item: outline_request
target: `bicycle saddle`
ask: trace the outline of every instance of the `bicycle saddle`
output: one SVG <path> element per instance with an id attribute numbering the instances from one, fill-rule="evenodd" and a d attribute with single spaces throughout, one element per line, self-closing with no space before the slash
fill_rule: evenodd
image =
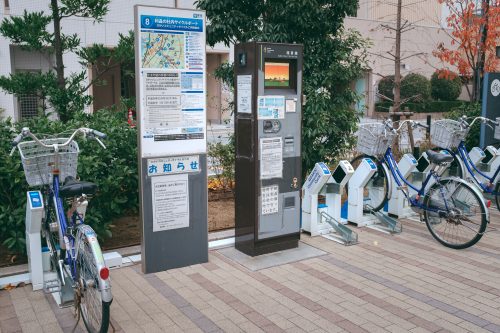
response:
<path id="1" fill-rule="evenodd" d="M 447 163 L 453 161 L 453 156 L 451 155 L 435 152 L 431 150 L 427 150 L 426 152 L 428 158 L 431 163 L 438 164 Z"/>
<path id="2" fill-rule="evenodd" d="M 59 192 L 62 197 L 72 197 L 79 196 L 83 194 L 91 195 L 96 193 L 98 188 L 96 184 L 90 182 L 80 181 L 71 176 L 67 176 L 64 182 L 64 185 L 60 187 L 60 191 Z"/>

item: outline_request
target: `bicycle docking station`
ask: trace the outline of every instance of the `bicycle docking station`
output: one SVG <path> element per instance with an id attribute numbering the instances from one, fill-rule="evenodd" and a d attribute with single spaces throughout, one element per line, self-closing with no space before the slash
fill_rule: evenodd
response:
<path id="1" fill-rule="evenodd" d="M 369 203 L 370 201 L 369 194 L 370 188 L 366 188 L 367 185 L 372 177 L 377 171 L 377 167 L 373 161 L 368 158 L 364 158 L 355 171 L 348 184 L 348 202 L 347 217 L 348 221 L 360 227 L 366 227 L 392 234 L 399 233 L 402 231 L 402 226 L 400 222 L 384 213 L 379 211 L 374 211 Z M 366 210 L 369 214 L 365 214 Z"/>
<path id="2" fill-rule="evenodd" d="M 493 177 L 495 172 L 500 166 L 500 150 L 492 146 L 487 146 L 484 150 L 484 157 L 479 161 L 478 166 L 479 170 L 489 177 Z M 485 179 L 482 176 L 481 179 Z"/>
<path id="3" fill-rule="evenodd" d="M 313 237 L 320 235 L 325 238 L 338 242 L 345 245 L 353 245 L 358 243 L 358 234 L 345 225 L 348 221 L 341 219 L 341 199 L 344 187 L 354 173 L 354 169 L 348 161 L 342 160 L 332 173 L 324 163 L 317 163 L 304 184 L 302 188 L 303 195 L 302 200 L 302 230 L 309 233 Z M 320 197 L 325 201 L 321 203 Z"/>
<path id="4" fill-rule="evenodd" d="M 411 188 L 405 184 L 398 185 L 394 178 L 395 177 L 391 177 L 392 181 L 392 192 L 391 197 L 388 203 L 388 212 L 390 216 L 397 218 L 407 218 L 412 217 L 416 213 L 412 210 L 408 199 L 402 191 L 404 191 L 409 194 Z M 401 159 L 398 163 L 398 168 L 402 175 L 405 179 L 409 179 L 413 174 L 417 167 L 418 163 L 414 156 L 408 153 L 403 155 Z"/>
<path id="5" fill-rule="evenodd" d="M 64 284 L 60 284 L 57 274 L 57 269 L 54 273 L 50 271 L 50 259 L 47 264 L 42 254 L 41 235 L 41 225 L 44 213 L 44 205 L 42 195 L 40 191 L 27 191 L 26 219 L 25 222 L 26 230 L 26 245 L 27 249 L 28 265 L 33 291 L 42 290 L 46 293 L 51 293 L 59 306 L 67 306 L 72 304 L 74 299 L 73 284 L 71 277 L 65 275 Z"/>

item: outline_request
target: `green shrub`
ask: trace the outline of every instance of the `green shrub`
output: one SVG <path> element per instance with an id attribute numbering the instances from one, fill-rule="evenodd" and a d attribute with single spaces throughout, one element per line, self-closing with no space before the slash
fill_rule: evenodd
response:
<path id="1" fill-rule="evenodd" d="M 391 99 L 395 98 L 394 97 L 393 91 L 394 87 L 394 75 L 390 75 L 381 79 L 378 84 L 378 92 L 382 95 Z"/>
<path id="2" fill-rule="evenodd" d="M 448 112 L 461 106 L 469 104 L 469 102 L 461 101 L 427 101 L 420 103 L 414 103 L 408 102 L 403 104 L 401 108 L 403 111 L 407 106 L 410 111 L 417 113 L 437 113 Z M 393 103 L 391 102 L 379 102 L 375 104 L 375 111 L 380 112 L 388 112 Z"/>
<path id="3" fill-rule="evenodd" d="M 478 103 L 467 103 L 454 109 L 446 115 L 446 118 L 457 120 L 464 115 L 468 117 L 477 117 L 481 115 L 481 105 Z M 465 144 L 468 150 L 480 145 L 480 126 L 481 122 L 476 122 L 470 129 L 467 136 L 465 140 Z"/>
<path id="4" fill-rule="evenodd" d="M 99 191 L 90 201 L 85 221 L 94 228 L 101 239 L 111 236 L 110 226 L 114 218 L 138 212 L 137 129 L 130 128 L 126 121 L 127 111 L 125 107 L 120 110 L 104 109 L 91 114 L 78 113 L 73 119 L 65 123 L 58 121 L 51 121 L 43 117 L 29 120 L 14 124 L 7 120 L 0 121 L 0 240 L 10 249 L 20 252 L 25 252 L 24 242 L 26 193 L 28 189 L 18 152 L 9 157 L 11 139 L 24 126 L 29 127 L 33 133 L 55 134 L 81 127 L 89 127 L 106 133 L 108 137 L 105 141 L 107 149 L 102 149 L 95 140 L 77 139 L 80 149 L 78 168 L 78 176 L 83 180 L 94 182 L 99 185 Z"/>
<path id="5" fill-rule="evenodd" d="M 215 176 L 218 182 L 218 186 L 226 190 L 232 190 L 234 184 L 235 150 L 235 146 L 234 135 L 231 135 L 227 144 L 224 144 L 220 142 L 208 144 L 208 158 L 214 170 Z"/>
<path id="6" fill-rule="evenodd" d="M 454 101 L 460 96 L 462 85 L 460 78 L 456 74 L 452 74 L 449 78 L 441 77 L 440 72 L 438 71 L 432 75 L 431 80 L 431 94 L 432 98 L 436 100 L 447 101 Z"/>
<path id="7" fill-rule="evenodd" d="M 431 88 L 430 87 L 430 81 L 424 76 L 420 74 L 412 73 L 407 75 L 402 79 L 401 84 L 401 98 L 404 99 L 411 98 L 411 102 L 423 102 L 429 100 Z"/>

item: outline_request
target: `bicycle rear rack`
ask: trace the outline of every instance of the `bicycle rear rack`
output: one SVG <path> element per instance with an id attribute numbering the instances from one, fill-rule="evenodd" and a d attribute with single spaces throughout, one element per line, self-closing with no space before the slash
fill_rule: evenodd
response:
<path id="1" fill-rule="evenodd" d="M 366 205 L 372 215 L 376 217 L 379 223 L 367 226 L 378 230 L 387 232 L 391 234 L 398 234 L 402 232 L 402 223 L 393 218 L 379 211 L 374 211 L 372 206 Z"/>
<path id="2" fill-rule="evenodd" d="M 358 243 L 358 234 L 346 226 L 340 223 L 334 218 L 325 212 L 321 212 L 321 219 L 328 223 L 335 230 L 335 234 L 324 234 L 323 236 L 327 238 L 348 246 L 350 245 L 354 245 Z"/>

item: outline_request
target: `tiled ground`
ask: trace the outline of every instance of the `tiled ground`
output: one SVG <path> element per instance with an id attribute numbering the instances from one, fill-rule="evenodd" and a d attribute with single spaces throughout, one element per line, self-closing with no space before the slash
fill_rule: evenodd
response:
<path id="1" fill-rule="evenodd" d="M 114 300 L 112 307 L 112 319 L 117 331 L 134 332 L 213 332 L 217 331 L 236 332 L 303 332 L 500 332 L 500 215 L 492 215 L 492 226 L 477 246 L 467 250 L 457 251 L 444 248 L 432 239 L 423 224 L 405 220 L 403 234 L 392 236 L 369 229 L 358 229 L 360 245 L 346 247 L 320 237 L 313 239 L 303 234 L 302 241 L 328 252 L 328 255 L 255 272 L 249 271 L 215 251 L 210 252 L 210 263 L 143 276 L 138 265 L 111 271 Z M 70 309 L 58 309 L 51 297 L 39 292 L 34 292 L 29 286 L 0 292 L 0 333 L 22 330 L 28 332 L 70 332 L 74 322 Z"/>

